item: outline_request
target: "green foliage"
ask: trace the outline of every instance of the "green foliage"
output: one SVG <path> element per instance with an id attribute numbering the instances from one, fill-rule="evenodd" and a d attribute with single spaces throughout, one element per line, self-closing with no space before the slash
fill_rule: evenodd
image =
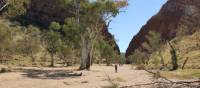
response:
<path id="1" fill-rule="evenodd" d="M 8 48 L 8 46 L 10 42 L 11 37 L 11 33 L 8 27 L 4 25 L 2 25 L 0 24 L 1 25 L 0 30 L 0 42 L 1 40 L 0 47 L 1 51 L 5 49 L 7 46 Z"/>
<path id="2" fill-rule="evenodd" d="M 161 50 L 162 46 L 162 44 L 161 35 L 158 33 L 153 31 L 149 31 L 149 34 L 146 36 L 147 42 L 145 42 L 142 44 L 142 48 L 138 49 L 135 50 L 132 55 L 128 57 L 132 64 L 140 65 L 149 64 L 153 64 L 157 66 L 161 64 L 164 66 L 164 62 Z"/>
<path id="3" fill-rule="evenodd" d="M 84 47 L 86 47 L 88 53 L 84 53 L 90 58 L 95 57 L 93 54 L 99 54 L 99 57 L 96 57 L 98 59 L 102 58 L 106 58 L 108 64 L 109 63 L 119 62 L 121 57 L 113 50 L 113 46 L 108 44 L 108 42 L 103 43 L 103 47 L 98 48 L 94 47 L 99 40 L 101 35 L 101 30 L 105 27 L 106 23 L 118 14 L 120 8 L 124 7 L 122 3 L 117 1 L 107 0 L 99 0 L 93 1 L 85 0 L 81 1 L 77 0 L 77 2 L 74 0 L 60 0 L 60 3 L 55 3 L 55 7 L 69 10 L 69 14 L 74 14 L 74 17 L 63 19 L 63 23 L 61 24 L 57 22 L 53 22 L 49 25 L 48 30 L 42 30 L 35 26 L 20 26 L 20 24 L 12 22 L 0 25 L 0 56 L 12 53 L 13 59 L 9 61 L 21 60 L 28 63 L 29 58 L 28 60 L 21 59 L 21 57 L 32 58 L 32 61 L 36 62 L 40 60 L 41 55 L 45 55 L 43 57 L 47 58 L 50 56 L 53 63 L 56 56 L 66 62 L 78 62 L 77 57 L 81 56 L 82 42 L 84 39 L 86 42 Z M 14 18 L 25 21 L 20 17 L 26 14 L 27 6 L 31 0 L 8 0 L 9 4 L 7 8 L 2 12 L 4 17 L 8 17 L 9 19 Z"/>
<path id="4" fill-rule="evenodd" d="M 100 51 L 101 58 L 104 58 L 106 63 L 108 64 L 106 65 L 110 65 L 112 63 L 119 63 L 119 59 L 121 59 L 119 55 L 118 55 L 116 51 L 114 51 L 112 46 L 111 46 L 105 41 L 103 40 L 99 42 L 99 46 L 98 47 Z"/>
<path id="5" fill-rule="evenodd" d="M 144 52 L 140 51 L 142 50 L 136 49 L 131 56 L 128 57 L 131 61 L 132 64 L 141 65 L 142 64 L 146 64 L 148 61 L 148 54 Z"/>
<path id="6" fill-rule="evenodd" d="M 12 42 L 11 41 L 11 32 L 8 26 L 4 25 L 5 24 L 0 24 L 0 42 L 1 40 L 0 47 L 0 61 L 2 64 L 3 60 L 4 59 L 11 53 L 7 53 L 10 51 L 10 46 Z"/>
<path id="7" fill-rule="evenodd" d="M 44 34 L 44 42 L 46 47 L 45 47 L 49 54 L 50 54 L 51 58 L 51 65 L 49 66 L 54 66 L 55 61 L 54 61 L 56 53 L 59 51 L 59 48 L 61 44 L 60 34 L 58 32 L 54 32 L 51 30 L 49 31 L 48 32 Z"/>
<path id="8" fill-rule="evenodd" d="M 161 63 L 161 68 L 165 67 L 163 66 L 165 65 L 163 56 L 161 51 L 163 43 L 163 41 L 161 39 L 161 34 L 158 33 L 153 31 L 150 31 L 148 35 L 146 37 L 148 41 L 144 43 L 143 43 L 142 47 L 143 46 L 145 50 L 149 53 L 149 58 L 153 57 L 152 59 L 154 60 L 150 60 L 154 65 L 159 66 Z"/>
<path id="9" fill-rule="evenodd" d="M 31 0 L 7 0 L 9 4 L 4 13 L 3 12 L 4 16 L 8 17 L 12 17 L 10 18 L 23 15 L 26 13 L 26 7 L 23 6 L 27 5 L 30 1 Z"/>
<path id="10" fill-rule="evenodd" d="M 178 67 L 181 67 L 186 59 L 187 58 L 189 58 L 187 64 L 185 66 L 186 70 L 188 68 L 192 69 L 199 68 L 199 64 L 198 59 L 200 54 L 199 51 L 199 44 L 200 44 L 198 39 L 199 35 L 199 32 L 197 32 L 191 35 L 185 36 L 180 36 L 176 37 L 173 39 L 167 42 L 170 42 L 162 45 L 164 46 L 161 49 L 162 56 L 165 58 L 163 59 L 165 63 L 164 63 L 166 68 L 163 69 L 166 70 L 172 70 L 174 63 L 174 68 L 176 68 L 178 64 Z M 158 52 L 154 52 L 154 55 L 151 56 L 150 59 L 148 67 L 157 68 L 161 67 L 162 65 L 160 63 L 161 59 L 159 55 L 158 56 Z M 159 65 L 154 64 L 154 62 L 157 62 L 158 64 Z M 155 60 L 156 60 L 158 61 L 154 61 Z M 171 43 L 171 47 L 170 45 Z"/>
<path id="11" fill-rule="evenodd" d="M 73 54 L 74 56 L 73 52 L 74 53 L 72 48 L 64 44 L 63 44 L 61 45 L 60 45 L 59 49 L 58 54 L 60 58 L 61 59 L 62 59 L 67 66 L 71 64 L 69 63 L 73 63 L 74 61 L 73 57 L 74 58 Z"/>
<path id="12" fill-rule="evenodd" d="M 118 7 L 115 1 L 103 0 L 104 1 L 97 0 L 93 1 L 85 1 L 78 3 L 74 3 L 75 7 L 77 7 L 74 12 L 76 12 L 76 22 L 83 31 L 81 32 L 82 44 L 82 51 L 81 64 L 80 68 L 83 69 L 86 67 L 89 68 L 90 66 L 92 57 L 94 53 L 94 48 L 96 40 L 100 37 L 101 33 L 101 30 L 106 26 L 106 22 L 112 21 L 111 20 L 112 18 L 116 16 L 119 12 L 120 7 Z M 111 63 L 110 58 L 114 56 L 112 50 L 110 49 L 114 49 L 110 46 L 105 45 L 102 49 L 101 47 L 102 51 L 108 52 L 106 53 L 111 55 L 104 55 L 105 58 L 108 65 Z M 80 9 L 79 7 L 80 5 Z M 84 14 L 81 14 L 82 13 Z M 102 54 L 101 55 L 102 57 Z M 84 63 L 85 62 L 87 63 Z M 85 65 L 87 66 L 84 66 Z"/>
<path id="13" fill-rule="evenodd" d="M 71 54 L 72 56 L 73 51 L 72 53 L 72 48 L 66 45 L 62 44 L 62 46 L 60 46 L 59 50 L 65 57 L 69 56 L 69 58 Z"/>
<path id="14" fill-rule="evenodd" d="M 176 50 L 172 45 L 170 42 L 168 42 L 170 46 L 171 50 L 170 51 L 171 57 L 172 69 L 170 70 L 174 71 L 172 70 L 177 70 L 178 68 L 177 58 L 177 54 Z"/>
<path id="15" fill-rule="evenodd" d="M 62 26 L 62 32 L 64 33 L 64 37 L 63 38 L 66 44 L 67 44 L 73 47 L 77 47 L 81 45 L 79 45 L 80 39 L 80 35 L 81 31 L 78 27 L 76 23 L 74 18 L 69 18 L 65 20 L 65 24 Z"/>
<path id="16" fill-rule="evenodd" d="M 26 55 L 31 57 L 33 62 L 35 62 L 35 56 L 41 49 L 41 42 L 40 38 L 41 40 L 40 34 L 40 30 L 38 28 L 31 25 L 29 25 L 27 29 L 24 30 L 24 37 L 22 39 L 18 40 L 19 44 L 18 42 L 18 49 L 17 49 L 20 54 Z"/>
<path id="17" fill-rule="evenodd" d="M 51 31 L 47 31 L 49 32 L 45 33 L 44 40 L 47 50 L 49 53 L 54 54 L 57 52 L 61 43 L 60 36 L 60 34 L 56 32 Z"/>
<path id="18" fill-rule="evenodd" d="M 155 69 L 159 69 L 161 66 L 161 62 L 160 64 L 161 59 L 158 55 L 158 52 L 153 53 L 150 57 L 151 58 L 148 63 L 148 66 L 151 68 Z"/>
<path id="19" fill-rule="evenodd" d="M 61 25 L 57 22 L 52 22 L 49 27 L 50 31 L 51 30 L 59 31 L 57 30 L 61 29 Z"/>
<path id="20" fill-rule="evenodd" d="M 100 0 L 96 1 L 95 1 L 89 5 L 90 4 L 84 5 L 86 9 L 88 9 L 90 11 L 96 11 L 92 14 L 95 15 L 100 13 L 104 14 L 107 13 L 105 14 L 109 13 L 114 15 L 112 16 L 117 16 L 115 15 L 119 13 L 118 10 L 119 12 L 118 7 L 117 9 L 115 3 L 116 5 L 116 3 L 112 1 L 105 1 L 107 0 L 103 1 L 98 1 Z"/>
<path id="21" fill-rule="evenodd" d="M 149 53 L 151 53 L 155 51 L 158 51 L 160 49 L 162 42 L 161 38 L 161 34 L 158 33 L 153 31 L 150 31 L 148 35 L 146 37 L 148 41 L 149 42 L 144 43 L 143 46 Z"/>
<path id="22" fill-rule="evenodd" d="M 66 6 L 71 5 L 71 4 L 73 0 L 60 0 L 60 2 L 64 4 Z"/>
<path id="23" fill-rule="evenodd" d="M 126 62 L 125 54 L 123 53 L 120 54 L 119 63 L 121 64 L 125 64 Z"/>

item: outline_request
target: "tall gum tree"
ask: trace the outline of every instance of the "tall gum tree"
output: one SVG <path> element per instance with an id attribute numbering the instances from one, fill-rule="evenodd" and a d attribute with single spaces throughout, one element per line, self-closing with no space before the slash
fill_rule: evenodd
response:
<path id="1" fill-rule="evenodd" d="M 86 69 L 89 70 L 91 64 L 94 47 L 95 42 L 98 37 L 100 36 L 101 30 L 112 21 L 112 19 L 120 13 L 120 8 L 127 6 L 127 1 L 125 0 L 96 0 L 92 1 L 88 0 L 74 0 L 74 9 L 75 13 L 76 23 L 82 32 L 81 35 L 81 46 L 82 48 L 81 53 L 80 68 L 78 69 L 82 70 Z M 106 24 L 107 22 L 108 24 Z"/>

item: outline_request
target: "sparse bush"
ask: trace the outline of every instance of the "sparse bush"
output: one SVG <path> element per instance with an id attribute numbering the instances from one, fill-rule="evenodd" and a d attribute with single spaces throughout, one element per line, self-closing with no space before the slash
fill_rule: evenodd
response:
<path id="1" fill-rule="evenodd" d="M 117 77 L 113 80 L 120 82 L 126 82 L 123 78 L 119 77 Z"/>
<path id="2" fill-rule="evenodd" d="M 140 49 L 136 49 L 133 53 L 134 54 L 128 57 L 129 58 L 131 63 L 134 64 L 138 65 L 145 64 L 148 62 L 148 54 L 146 52 L 142 52 Z"/>
<path id="3" fill-rule="evenodd" d="M 145 68 L 145 66 L 143 65 L 137 65 L 135 69 L 138 70 L 144 70 Z"/>
<path id="4" fill-rule="evenodd" d="M 6 69 L 5 68 L 1 68 L 0 73 L 5 73 L 6 71 Z"/>
<path id="5" fill-rule="evenodd" d="M 11 68 L 1 68 L 0 71 L 0 73 L 11 72 Z"/>
<path id="6" fill-rule="evenodd" d="M 108 86 L 104 86 L 101 88 L 119 88 L 119 85 L 112 80 L 108 74 L 107 76 L 107 81 L 111 84 Z"/>

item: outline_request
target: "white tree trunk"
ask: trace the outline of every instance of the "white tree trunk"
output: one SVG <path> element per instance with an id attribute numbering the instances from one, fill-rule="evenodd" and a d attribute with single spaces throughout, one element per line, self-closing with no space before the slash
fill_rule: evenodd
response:
<path id="1" fill-rule="evenodd" d="M 87 39 L 86 41 L 85 37 L 81 37 L 82 42 L 82 46 L 81 57 L 80 66 L 80 70 L 82 70 L 86 69 L 86 64 L 88 57 L 88 50 Z"/>

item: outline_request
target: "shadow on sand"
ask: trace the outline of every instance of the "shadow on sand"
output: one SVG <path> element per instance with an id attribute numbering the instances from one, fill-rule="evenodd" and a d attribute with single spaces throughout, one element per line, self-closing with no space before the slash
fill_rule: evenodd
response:
<path id="1" fill-rule="evenodd" d="M 31 69 L 27 69 L 22 72 L 26 73 L 24 74 L 23 75 L 30 78 L 39 79 L 53 79 L 58 80 L 67 78 L 71 77 L 69 78 L 73 78 L 77 77 L 82 76 L 82 73 L 74 73 L 73 71 L 61 70 L 39 70 Z"/>

